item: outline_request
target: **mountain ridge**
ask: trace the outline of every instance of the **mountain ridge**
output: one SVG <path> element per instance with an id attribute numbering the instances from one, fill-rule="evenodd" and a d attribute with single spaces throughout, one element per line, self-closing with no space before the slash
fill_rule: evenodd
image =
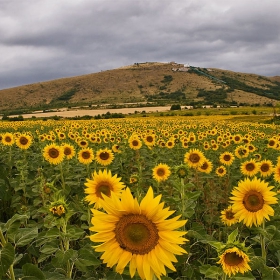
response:
<path id="1" fill-rule="evenodd" d="M 80 105 L 87 105 L 112 104 L 136 102 L 150 102 L 159 105 L 178 103 L 185 106 L 191 103 L 204 104 L 249 104 L 276 104 L 280 99 L 280 76 L 268 77 L 255 74 L 237 72 L 214 68 L 202 68 L 174 62 L 163 63 L 159 62 L 143 62 L 114 69 L 78 76 L 63 78 L 31 84 L 0 90 L 0 110 L 23 109 L 40 109 L 57 108 L 63 106 L 70 107 Z"/>

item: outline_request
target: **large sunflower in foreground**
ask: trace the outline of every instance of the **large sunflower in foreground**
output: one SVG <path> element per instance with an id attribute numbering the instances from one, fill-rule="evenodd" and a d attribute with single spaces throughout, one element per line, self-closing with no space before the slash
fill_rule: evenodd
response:
<path id="1" fill-rule="evenodd" d="M 155 275 L 158 279 L 162 275 L 166 275 L 166 267 L 176 272 L 176 270 L 172 263 L 177 261 L 175 255 L 181 255 L 186 252 L 180 245 L 185 243 L 188 240 L 182 237 L 187 232 L 175 230 L 185 225 L 186 220 L 179 220 L 180 215 L 170 219 L 166 219 L 175 212 L 163 207 L 165 203 L 160 203 L 161 195 L 154 197 L 152 188 L 150 187 L 146 195 L 142 200 L 140 204 L 132 195 L 129 188 L 125 189 L 122 193 L 120 201 L 113 192 L 111 197 L 103 196 L 104 200 L 99 202 L 107 213 L 92 209 L 93 216 L 91 221 L 93 225 L 90 230 L 97 233 L 90 235 L 91 241 L 103 243 L 94 247 L 97 252 L 103 252 L 101 258 L 108 267 L 112 267 L 116 265 L 116 272 L 122 274 L 125 267 L 129 264 L 130 277 L 134 277 L 136 270 L 141 279 L 152 280 Z"/>
<path id="2" fill-rule="evenodd" d="M 219 260 L 217 263 L 222 265 L 222 268 L 225 274 L 226 274 L 230 277 L 231 275 L 235 275 L 237 273 L 241 273 L 243 274 L 251 269 L 248 263 L 250 261 L 248 255 L 237 247 L 234 247 L 227 249 L 219 256 Z"/>
<path id="3" fill-rule="evenodd" d="M 169 177 L 171 173 L 170 168 L 167 164 L 163 164 L 161 163 L 159 164 L 153 168 L 153 178 L 157 181 L 159 182 L 166 181 Z"/>
<path id="4" fill-rule="evenodd" d="M 231 198 L 233 204 L 232 209 L 235 213 L 235 217 L 240 221 L 241 221 L 249 227 L 253 225 L 258 226 L 262 224 L 265 219 L 270 220 L 269 216 L 274 216 L 274 209 L 269 205 L 277 203 L 276 192 L 271 191 L 273 188 L 273 186 L 268 186 L 268 183 L 259 179 L 256 178 L 256 177 L 251 180 L 248 178 L 238 183 L 238 187 L 235 187 L 231 194 L 233 195 Z"/>
<path id="5" fill-rule="evenodd" d="M 92 180 L 87 178 L 86 181 L 85 186 L 87 187 L 84 192 L 88 195 L 85 198 L 86 202 L 87 201 L 91 204 L 95 204 L 95 208 L 101 208 L 100 200 L 103 200 L 102 195 L 103 194 L 104 194 L 109 197 L 111 196 L 111 193 L 113 193 L 117 196 L 120 196 L 121 190 L 125 187 L 124 183 L 121 182 L 121 178 L 117 178 L 117 175 L 112 176 L 111 171 L 104 170 L 103 173 L 100 169 L 99 172 L 94 171 L 94 173 L 92 173 Z"/>
<path id="6" fill-rule="evenodd" d="M 43 157 L 50 163 L 55 165 L 59 164 L 63 161 L 64 157 L 63 147 L 62 149 L 62 147 L 55 144 L 50 144 L 46 146 L 45 146 L 43 150 Z"/>

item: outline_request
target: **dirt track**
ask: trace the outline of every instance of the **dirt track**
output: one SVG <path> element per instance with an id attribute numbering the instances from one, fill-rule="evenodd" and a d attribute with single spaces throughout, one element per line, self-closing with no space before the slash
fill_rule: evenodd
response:
<path id="1" fill-rule="evenodd" d="M 90 116 L 95 116 L 105 114 L 108 112 L 113 113 L 132 114 L 136 111 L 140 113 L 144 111 L 147 113 L 150 112 L 159 112 L 168 111 L 170 110 L 170 106 L 160 106 L 158 107 L 146 107 L 132 108 L 110 109 L 102 109 L 86 110 L 88 109 L 83 110 L 79 109 L 73 110 L 64 110 L 60 111 L 60 110 L 53 112 L 39 112 L 28 114 L 22 114 L 23 118 L 29 118 L 36 117 L 40 118 L 45 117 L 59 116 L 64 117 L 72 117 L 89 115 Z M 13 115 L 15 116 L 8 116 L 11 117 L 17 117 L 17 115 Z"/>

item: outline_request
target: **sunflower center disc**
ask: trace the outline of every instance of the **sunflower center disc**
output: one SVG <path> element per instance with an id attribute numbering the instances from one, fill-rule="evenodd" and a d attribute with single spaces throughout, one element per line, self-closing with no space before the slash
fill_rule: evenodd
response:
<path id="1" fill-rule="evenodd" d="M 160 176 L 164 176 L 165 174 L 165 173 L 164 169 L 160 168 L 157 170 L 157 175 Z"/>
<path id="2" fill-rule="evenodd" d="M 109 197 L 111 196 L 111 190 L 110 186 L 103 183 L 101 183 L 97 188 L 96 194 L 98 198 L 99 197 L 102 198 L 102 194 L 103 194 Z"/>
<path id="3" fill-rule="evenodd" d="M 153 142 L 153 137 L 151 136 L 149 136 L 146 138 L 147 142 L 151 142 L 149 143 Z"/>
<path id="4" fill-rule="evenodd" d="M 242 264 L 243 259 L 242 257 L 238 255 L 234 252 L 229 252 L 231 253 L 226 253 L 224 259 L 224 260 L 226 264 L 226 265 L 233 266 L 238 266 L 241 262 Z"/>
<path id="5" fill-rule="evenodd" d="M 71 149 L 67 147 L 67 148 L 64 149 L 64 154 L 66 155 L 70 155 L 71 153 Z"/>
<path id="6" fill-rule="evenodd" d="M 12 140 L 8 135 L 5 139 L 6 142 L 11 142 Z"/>
<path id="7" fill-rule="evenodd" d="M 224 161 L 230 161 L 231 157 L 230 155 L 225 155 L 224 157 Z"/>
<path id="8" fill-rule="evenodd" d="M 138 254 L 143 255 L 149 253 L 157 244 L 159 239 L 158 230 L 156 226 L 152 221 L 148 220 L 146 216 L 142 215 L 132 214 L 122 216 L 116 226 L 115 232 L 117 241 L 120 245 L 120 247 L 134 254 Z"/>
<path id="9" fill-rule="evenodd" d="M 55 148 L 51 148 L 49 151 L 49 156 L 52 158 L 57 158 L 59 155 L 59 151 L 56 149 Z"/>
<path id="10" fill-rule="evenodd" d="M 138 141 L 137 140 L 133 140 L 132 143 L 133 146 L 138 146 Z"/>
<path id="11" fill-rule="evenodd" d="M 28 139 L 24 137 L 22 137 L 20 138 L 20 142 L 22 145 L 26 145 L 28 143 Z"/>
<path id="12" fill-rule="evenodd" d="M 252 163 L 248 163 L 246 166 L 246 170 L 249 171 L 253 171 L 255 169 L 255 165 Z"/>
<path id="13" fill-rule="evenodd" d="M 269 171 L 269 165 L 267 164 L 262 164 L 260 168 L 262 172 L 266 172 Z"/>
<path id="14" fill-rule="evenodd" d="M 230 220 L 234 218 L 234 213 L 231 211 L 226 211 L 226 217 L 229 221 Z"/>
<path id="15" fill-rule="evenodd" d="M 206 162 L 204 163 L 203 164 L 200 168 L 203 170 L 207 170 L 208 166 L 208 163 Z"/>
<path id="16" fill-rule="evenodd" d="M 86 151 L 85 150 L 82 154 L 83 159 L 89 159 L 90 157 L 90 153 Z"/>
<path id="17" fill-rule="evenodd" d="M 264 200 L 262 194 L 258 192 L 253 190 L 250 190 L 244 197 L 243 202 L 244 206 L 248 211 L 252 212 L 256 212 L 262 209 L 264 204 Z"/>
<path id="18" fill-rule="evenodd" d="M 109 153 L 105 152 L 101 152 L 100 154 L 100 158 L 103 160 L 105 160 L 109 159 Z"/>
<path id="19" fill-rule="evenodd" d="M 190 155 L 189 160 L 193 163 L 198 163 L 200 159 L 199 155 L 194 153 Z"/>

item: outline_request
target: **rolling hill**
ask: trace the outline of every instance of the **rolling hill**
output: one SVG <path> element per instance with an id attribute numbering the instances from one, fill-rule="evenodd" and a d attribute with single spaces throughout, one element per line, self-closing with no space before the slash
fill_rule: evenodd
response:
<path id="1" fill-rule="evenodd" d="M 161 105 L 178 103 L 182 105 L 197 104 L 235 105 L 269 104 L 273 105 L 280 101 L 280 77 L 267 77 L 254 74 L 240 73 L 227 70 L 189 66 L 173 62 L 168 63 L 150 62 L 145 62 L 107 71 L 37 83 L 6 89 L 0 91 L 0 111 L 21 110 L 42 110 L 62 107 L 85 106 L 108 104 L 147 102 L 152 104 Z"/>

